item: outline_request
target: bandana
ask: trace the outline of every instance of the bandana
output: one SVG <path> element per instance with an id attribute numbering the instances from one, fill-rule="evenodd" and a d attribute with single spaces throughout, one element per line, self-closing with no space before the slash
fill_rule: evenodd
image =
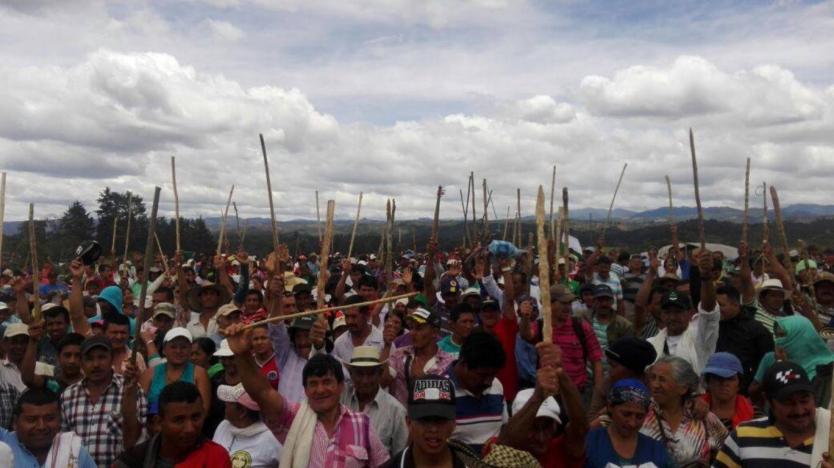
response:
<path id="1" fill-rule="evenodd" d="M 617 405 L 625 403 L 635 403 L 647 410 L 651 398 L 648 390 L 642 382 L 636 379 L 624 379 L 615 383 L 610 390 L 608 396 L 608 402 L 612 405 Z"/>

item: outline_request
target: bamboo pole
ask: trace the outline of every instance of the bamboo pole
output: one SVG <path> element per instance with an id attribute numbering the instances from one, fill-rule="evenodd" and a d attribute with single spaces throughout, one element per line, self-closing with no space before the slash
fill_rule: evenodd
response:
<path id="1" fill-rule="evenodd" d="M 549 235 L 550 239 L 556 241 L 555 232 L 554 205 L 555 193 L 556 171 L 556 164 L 553 165 L 550 195 L 549 220 Z"/>
<path id="2" fill-rule="evenodd" d="M 325 231 L 320 254 L 320 270 L 317 280 L 316 293 L 317 309 L 321 309 L 325 301 L 325 289 L 328 273 L 328 267 L 331 244 L 333 236 L 333 223 L 335 207 L 335 200 L 327 200 Z M 288 316 L 283 316 L 283 318 L 288 318 Z"/>
<path id="3" fill-rule="evenodd" d="M 507 215 L 505 221 L 502 238 L 502 240 L 506 241 L 507 239 L 508 230 L 509 226 L 510 216 L 511 209 L 509 205 L 507 207 Z"/>
<path id="4" fill-rule="evenodd" d="M 673 206 L 672 193 L 671 182 L 670 177 L 666 174 L 665 179 L 667 187 L 668 196 L 669 212 L 669 221 L 671 227 L 675 224 L 674 210 Z"/>
<path id="5" fill-rule="evenodd" d="M 264 162 L 268 194 L 268 199 L 270 211 L 271 225 L 272 231 L 273 251 L 277 252 L 279 244 L 278 230 L 273 201 L 273 194 L 271 184 L 270 172 L 269 169 L 267 152 L 265 146 L 265 142 L 262 134 L 259 134 L 260 141 Z"/>
<path id="6" fill-rule="evenodd" d="M 315 191 L 316 207 L 317 229 L 319 242 L 321 245 L 323 238 L 320 211 L 319 194 L 318 190 Z"/>
<path id="7" fill-rule="evenodd" d="M 5 202 L 6 182 L 6 172 L 2 172 L 0 176 L 0 267 L 3 263 L 2 258 L 3 237 L 4 233 Z"/>
<path id="8" fill-rule="evenodd" d="M 29 223 L 28 228 L 30 252 L 32 271 L 33 297 L 33 302 L 32 317 L 33 321 L 39 321 L 41 317 L 41 303 L 39 291 L 40 281 L 40 277 L 39 264 L 37 250 L 36 232 L 34 218 L 34 206 L 31 202 L 29 205 Z"/>
<path id="9" fill-rule="evenodd" d="M 520 188 L 517 188 L 517 219 L 516 224 L 517 236 L 517 240 L 519 243 L 523 242 L 522 234 L 521 219 L 521 203 Z M 515 244 L 518 245 L 520 244 Z"/>
<path id="10" fill-rule="evenodd" d="M 218 240 L 218 243 L 216 255 L 220 256 L 222 253 L 222 248 L 225 235 L 226 226 L 229 208 L 230 207 L 234 190 L 234 185 L 232 185 L 230 190 L 224 212 L 223 212 Z"/>
<path id="11" fill-rule="evenodd" d="M 556 236 L 555 247 L 556 251 L 554 256 L 557 267 L 557 274 L 558 272 L 558 265 L 559 259 L 563 258 L 562 253 L 563 231 L 564 213 L 563 206 L 559 206 L 556 218 Z"/>
<path id="12" fill-rule="evenodd" d="M 351 235 L 350 240 L 347 256 L 349 258 L 351 258 L 352 253 L 356 234 L 360 219 L 361 208 L 362 204 L 363 196 L 363 192 L 360 192 L 357 207 L 357 211 L 356 216 Z"/>
<path id="13" fill-rule="evenodd" d="M 180 221 L 179 202 L 177 185 L 176 176 L 176 165 L 174 156 L 172 156 L 171 159 L 172 179 L 173 191 L 175 206 L 175 225 L 176 247 L 177 252 L 181 251 L 181 238 Z"/>
<path id="14" fill-rule="evenodd" d="M 471 209 L 472 221 L 471 225 L 472 227 L 472 235 L 471 239 L 473 244 L 477 242 L 480 237 L 479 230 L 477 222 L 476 209 L 476 196 L 474 178 L 474 173 L 470 172 L 470 182 L 472 197 L 471 201 L 472 203 L 472 211 Z"/>
<path id="15" fill-rule="evenodd" d="M 160 241 L 158 236 L 156 232 L 154 232 L 154 236 L 155 240 L 160 256 L 162 260 L 164 269 L 166 276 L 169 276 L 168 260 L 165 255 Z"/>
<path id="16" fill-rule="evenodd" d="M 161 187 L 155 187 L 154 195 L 151 213 L 148 225 L 148 232 L 143 264 L 144 280 L 141 285 L 137 323 L 144 323 L 147 318 L 145 308 L 147 291 L 149 286 L 148 275 L 151 265 L 154 247 L 152 240 L 156 236 L 155 231 Z M 135 353 L 135 349 L 132 351 Z"/>
<path id="17" fill-rule="evenodd" d="M 563 224 L 562 228 L 565 236 L 565 249 L 564 253 L 565 273 L 567 284 L 569 284 L 570 262 L 570 240 L 569 217 L 569 198 L 568 187 L 563 187 Z"/>
<path id="18" fill-rule="evenodd" d="M 781 207 L 777 191 L 775 187 L 771 184 L 770 191 L 777 228 L 780 238 L 782 249 L 784 253 L 785 265 L 789 274 L 793 274 L 794 272 L 792 260 L 789 253 L 789 247 L 786 232 L 784 225 L 781 211 Z"/>
<path id="19" fill-rule="evenodd" d="M 689 138 L 692 162 L 694 187 L 698 218 L 698 230 L 700 247 L 703 251 L 706 248 L 705 243 L 704 222 L 703 211 L 700 197 L 698 171 L 694 140 L 693 132 L 691 128 L 689 130 Z"/>
<path id="20" fill-rule="evenodd" d="M 248 221 L 249 220 L 244 220 L 244 224 L 241 232 L 240 243 L 241 248 L 243 249 L 245 236 L 247 231 Z"/>
<path id="21" fill-rule="evenodd" d="M 387 216 L 386 237 L 386 254 L 384 272 L 386 285 L 392 280 L 393 264 L 392 246 L 393 240 L 392 236 L 396 209 L 396 203 L 394 199 L 390 199 L 387 208 L 388 218 Z"/>
<path id="22" fill-rule="evenodd" d="M 467 191 L 467 198 L 465 203 L 464 201 L 462 189 L 459 189 L 460 194 L 460 198 L 463 216 L 464 225 L 463 234 L 463 247 L 466 248 L 468 239 L 468 225 L 467 210 L 469 198 L 469 194 Z"/>
<path id="23" fill-rule="evenodd" d="M 131 192 L 128 192 L 128 198 L 127 221 L 127 225 L 125 233 L 125 242 L 123 260 L 122 264 L 127 264 L 127 260 L 129 247 L 129 242 L 131 225 L 132 211 L 132 196 Z"/>
<path id="24" fill-rule="evenodd" d="M 490 231 L 489 226 L 488 210 L 489 206 L 489 195 L 487 187 L 487 180 L 485 177 L 483 180 L 483 201 L 484 205 L 483 210 L 483 221 L 482 238 L 481 236 L 482 242 L 486 242 L 488 240 Z"/>
<path id="25" fill-rule="evenodd" d="M 242 235 L 239 214 L 239 212 L 235 202 L 233 200 L 232 205 L 234 211 L 236 223 L 236 229 L 238 241 L 238 249 L 240 249 L 242 244 L 241 243 L 241 239 Z"/>
<path id="26" fill-rule="evenodd" d="M 432 228 L 431 238 L 433 242 L 438 242 L 439 219 L 439 215 L 440 205 L 441 198 L 444 192 L 442 186 L 438 186 L 437 190 L 435 210 L 433 219 Z"/>
<path id="27" fill-rule="evenodd" d="M 116 239 L 117 235 L 118 215 L 117 213 L 114 213 L 113 228 L 112 234 L 111 251 L 111 256 L 114 262 L 117 262 L 116 253 Z M 114 267 L 118 268 L 118 265 L 114 265 Z"/>
<path id="28" fill-rule="evenodd" d="M 611 203 L 610 203 L 605 226 L 603 228 L 602 235 L 603 243 L 604 241 L 606 231 L 610 226 L 612 218 L 612 214 L 615 201 L 628 164 L 625 163 L 621 172 L 612 197 Z"/>
<path id="29" fill-rule="evenodd" d="M 767 190 L 767 186 L 766 182 L 762 182 L 763 192 L 762 190 L 763 198 L 763 230 L 762 243 L 766 245 L 769 241 L 769 218 L 768 213 Z"/>
<path id="30" fill-rule="evenodd" d="M 751 161 L 748 157 L 746 161 L 745 182 L 744 209 L 741 241 L 746 244 L 748 241 L 749 219 L 749 185 L 750 167 Z"/>
<path id="31" fill-rule="evenodd" d="M 539 186 L 537 197 L 536 212 L 536 228 L 538 252 L 539 264 L 539 280 L 540 296 L 542 308 L 543 328 L 543 340 L 548 343 L 552 342 L 552 323 L 550 293 L 550 268 L 548 254 L 548 240 L 546 236 L 545 223 L 545 196 L 542 186 Z"/>
<path id="32" fill-rule="evenodd" d="M 383 297 L 379 299 L 352 304 L 348 304 L 329 307 L 317 307 L 316 309 L 298 313 L 271 317 L 260 321 L 254 322 L 243 327 L 242 330 L 246 330 L 266 324 L 285 320 L 289 320 L 301 317 L 316 315 L 328 312 L 337 311 L 343 311 L 347 309 L 364 307 L 386 302 L 394 302 L 400 299 L 413 297 L 419 294 L 419 292 L 411 292 L 405 294 L 387 297 Z"/>

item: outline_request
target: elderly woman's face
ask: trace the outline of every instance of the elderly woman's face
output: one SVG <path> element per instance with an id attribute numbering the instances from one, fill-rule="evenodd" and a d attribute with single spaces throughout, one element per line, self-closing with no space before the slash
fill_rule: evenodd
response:
<path id="1" fill-rule="evenodd" d="M 685 386 L 678 383 L 675 378 L 672 366 L 664 362 L 653 365 L 649 373 L 649 387 L 651 391 L 652 397 L 661 407 L 669 404 L 680 403 L 688 390 Z"/>

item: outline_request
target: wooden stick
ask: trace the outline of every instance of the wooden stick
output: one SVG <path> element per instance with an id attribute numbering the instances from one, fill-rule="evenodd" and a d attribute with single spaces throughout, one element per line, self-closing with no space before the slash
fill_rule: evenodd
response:
<path id="1" fill-rule="evenodd" d="M 222 248 L 225 235 L 226 226 L 229 208 L 231 204 L 231 202 L 234 190 L 234 185 L 232 185 L 229 194 L 221 222 L 221 226 L 218 241 L 217 251 L 216 255 L 222 255 Z"/>
<path id="2" fill-rule="evenodd" d="M 114 262 L 117 262 L 116 255 L 116 240 L 117 234 L 118 216 L 117 212 L 114 214 L 113 227 L 111 247 L 111 256 Z M 115 265 L 113 266 L 117 268 L 119 266 Z"/>
<path id="3" fill-rule="evenodd" d="M 147 318 L 147 314 L 145 308 L 147 291 L 149 286 L 148 275 L 151 265 L 154 246 L 152 240 L 155 236 L 156 223 L 161 187 L 155 187 L 154 195 L 151 214 L 148 225 L 148 232 L 143 264 L 144 280 L 141 285 L 137 323 L 144 323 Z M 132 352 L 136 352 L 135 347 Z M 135 359 L 135 355 L 130 356 Z"/>
<path id="4" fill-rule="evenodd" d="M 749 185 L 750 167 L 751 161 L 748 157 L 746 161 L 745 182 L 744 209 L 742 229 L 741 241 L 747 244 L 748 240 L 749 220 Z"/>
<path id="5" fill-rule="evenodd" d="M 558 263 L 559 259 L 563 258 L 562 253 L 563 232 L 564 212 L 563 206 L 559 206 L 558 210 L 556 224 L 556 234 L 555 249 L 556 249 L 554 258 L 557 266 L 557 274 L 558 272 Z"/>
<path id="6" fill-rule="evenodd" d="M 29 223 L 28 228 L 30 253 L 32 270 L 33 298 L 33 304 L 32 317 L 33 321 L 38 321 L 41 317 L 41 302 L 39 293 L 40 279 L 39 264 L 37 250 L 36 232 L 34 218 L 34 206 L 31 202 L 29 205 Z"/>
<path id="7" fill-rule="evenodd" d="M 163 265 L 166 276 L 169 275 L 168 261 L 165 255 L 160 241 L 158 236 L 156 232 L 154 232 L 154 236 L 157 247 L 161 258 L 163 262 Z"/>
<path id="8" fill-rule="evenodd" d="M 236 223 L 236 229 L 238 240 L 238 249 L 242 248 L 241 247 L 241 242 L 240 240 L 242 236 L 241 229 L 239 214 L 239 212 L 235 202 L 233 200 L 232 205 L 234 211 Z"/>
<path id="9" fill-rule="evenodd" d="M 175 225 L 176 247 L 177 252 L 181 251 L 181 242 L 180 219 L 179 204 L 177 184 L 176 177 L 176 167 L 175 158 L 173 155 L 171 159 L 172 179 L 173 191 L 175 206 Z"/>
<path id="10" fill-rule="evenodd" d="M 489 220 L 488 216 L 489 200 L 489 195 L 487 187 L 487 180 L 485 177 L 483 180 L 483 201 L 484 205 L 483 212 L 483 223 L 482 236 L 481 238 L 484 243 L 488 241 L 490 229 L 489 228 Z"/>
<path id="11" fill-rule="evenodd" d="M 132 211 L 132 196 L 131 192 L 128 192 L 128 198 L 127 221 L 127 225 L 125 233 L 125 243 L 123 259 L 123 264 L 127 264 L 128 253 L 129 247 L 129 242 L 131 225 Z"/>
<path id="12" fill-rule="evenodd" d="M 521 219 L 521 205 L 520 188 L 517 188 L 517 220 L 516 224 L 517 236 L 517 240 L 519 243 L 523 242 L 522 234 Z"/>
<path id="13" fill-rule="evenodd" d="M 240 245 L 241 249 L 243 249 L 245 236 L 247 231 L 248 222 L 245 218 L 241 234 L 240 241 Z"/>
<path id="14" fill-rule="evenodd" d="M 464 201 L 462 189 L 459 189 L 464 223 L 463 242 L 464 249 L 466 247 L 468 239 L 468 224 L 467 211 L 469 198 L 469 194 L 467 191 L 467 198 L 465 203 Z M 469 191 L 469 185 L 468 188 Z"/>
<path id="15" fill-rule="evenodd" d="M 669 220 L 670 226 L 674 225 L 675 221 L 672 196 L 671 182 L 670 177 L 666 174 L 665 179 L 667 186 L 668 197 L 669 207 Z"/>
<path id="16" fill-rule="evenodd" d="M 507 211 L 507 215 L 505 221 L 503 232 L 502 240 L 506 241 L 507 239 L 508 227 L 509 229 L 510 213 L 511 209 L 509 205 L 508 204 Z"/>
<path id="17" fill-rule="evenodd" d="M 775 187 L 771 184 L 770 191 L 777 228 L 779 233 L 787 269 L 790 275 L 794 273 L 793 264 L 790 257 L 787 237 L 784 225 L 781 211 L 781 207 L 777 191 Z"/>
<path id="18" fill-rule="evenodd" d="M 548 240 L 545 233 L 545 196 L 542 186 L 539 186 L 537 197 L 536 212 L 536 226 L 539 266 L 539 286 L 542 309 L 543 327 L 543 340 L 548 343 L 552 342 L 552 325 L 550 293 L 550 268 L 548 254 Z"/>
<path id="19" fill-rule="evenodd" d="M 695 149 L 693 132 L 691 128 L 689 130 L 689 137 L 692 161 L 694 186 L 695 196 L 698 215 L 698 230 L 700 246 L 703 251 L 705 248 L 704 219 L 699 190 L 699 183 L 697 162 Z"/>
<path id="20" fill-rule="evenodd" d="M 359 225 L 361 209 L 363 197 L 363 192 L 360 192 L 357 207 L 357 211 L 355 220 L 351 235 L 350 240 L 347 256 L 349 258 L 351 258 L 352 253 L 356 234 L 358 225 Z"/>
<path id="21" fill-rule="evenodd" d="M 3 263 L 2 258 L 2 252 L 4 229 L 5 202 L 6 182 L 6 172 L 2 172 L 2 175 L 0 175 L 0 265 L 4 264 Z"/>
<path id="22" fill-rule="evenodd" d="M 259 134 L 260 141 L 264 162 L 268 193 L 268 199 L 270 211 L 273 246 L 273 251 L 277 252 L 279 243 L 277 223 L 274 208 L 273 198 L 268 160 L 264 139 L 262 134 Z"/>
<path id="23" fill-rule="evenodd" d="M 327 200 L 325 231 L 321 247 L 320 258 L 320 270 L 317 282 L 316 291 L 317 309 L 321 309 L 325 301 L 325 290 L 328 274 L 328 267 L 331 244 L 333 236 L 333 223 L 335 207 L 335 200 Z M 287 318 L 287 316 L 282 317 Z"/>
<path id="24" fill-rule="evenodd" d="M 384 271 L 386 284 L 387 284 L 392 280 L 393 264 L 392 246 L 393 240 L 393 235 L 392 237 L 396 207 L 396 203 L 394 199 L 390 199 L 386 232 L 386 254 Z"/>
<path id="25" fill-rule="evenodd" d="M 549 223 L 549 231 L 550 239 L 556 241 L 555 232 L 554 205 L 555 192 L 556 172 L 556 164 L 553 165 L 550 195 Z"/>
<path id="26" fill-rule="evenodd" d="M 763 189 L 762 193 L 764 201 L 763 202 L 763 230 L 762 243 L 765 244 L 769 242 L 769 218 L 768 214 L 767 191 L 767 185 L 765 181 L 762 184 Z"/>
<path id="27" fill-rule="evenodd" d="M 606 231 L 608 227 L 610 227 L 612 216 L 613 207 L 625 172 L 628 164 L 625 163 L 622 170 L 617 183 L 615 189 L 609 208 L 607 216 L 607 220 L 602 232 L 602 238 L 604 242 L 604 240 Z"/>
<path id="28" fill-rule="evenodd" d="M 315 192 L 316 204 L 317 229 L 319 242 L 321 245 L 323 238 L 321 221 L 320 214 L 319 193 L 317 189 Z"/>
<path id="29" fill-rule="evenodd" d="M 564 254 L 565 270 L 565 274 L 567 282 L 566 284 L 569 284 L 570 263 L 570 240 L 569 217 L 569 200 L 568 187 L 563 187 L 563 224 L 562 228 L 565 236 L 565 249 Z"/>
<path id="30" fill-rule="evenodd" d="M 470 182 L 472 197 L 472 208 L 471 212 L 472 216 L 472 237 L 471 237 L 473 244 L 477 242 L 480 237 L 479 230 L 477 222 L 476 209 L 476 199 L 474 177 L 474 173 L 470 172 Z"/>
<path id="31" fill-rule="evenodd" d="M 443 190 L 442 186 L 438 186 L 437 191 L 436 199 L 436 203 L 433 220 L 431 238 L 433 242 L 438 242 L 439 218 L 440 202 L 443 194 Z"/>
<path id="32" fill-rule="evenodd" d="M 317 307 L 317 309 L 291 314 L 271 317 L 245 326 L 242 330 L 250 329 L 265 324 L 302 317 L 320 314 L 333 311 L 344 310 L 353 308 L 364 307 L 386 302 L 394 302 L 400 299 L 413 297 L 419 294 L 417 291 L 396 296 L 384 297 L 379 299 L 358 303 L 341 305 L 329 307 Z"/>

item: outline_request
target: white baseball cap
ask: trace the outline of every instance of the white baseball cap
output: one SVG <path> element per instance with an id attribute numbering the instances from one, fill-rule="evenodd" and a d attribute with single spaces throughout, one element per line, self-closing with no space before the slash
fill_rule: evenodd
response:
<path id="1" fill-rule="evenodd" d="M 544 417 L 554 419 L 559 425 L 562 422 L 560 417 L 561 411 L 560 406 L 554 397 L 551 396 L 544 400 L 544 402 L 540 405 L 535 417 Z M 523 408 L 533 395 L 535 389 L 530 388 L 519 391 L 516 395 L 516 397 L 512 404 L 512 414 L 515 414 Z"/>
<path id="2" fill-rule="evenodd" d="M 167 343 L 178 337 L 182 337 L 186 338 L 189 342 L 193 342 L 193 338 L 190 332 L 186 328 L 180 327 L 176 327 L 169 330 L 165 335 L 163 340 L 163 344 Z"/>
<path id="3" fill-rule="evenodd" d="M 3 334 L 3 338 L 11 338 L 15 336 L 22 335 L 29 336 L 28 325 L 24 323 L 12 323 L 7 326 Z"/>

